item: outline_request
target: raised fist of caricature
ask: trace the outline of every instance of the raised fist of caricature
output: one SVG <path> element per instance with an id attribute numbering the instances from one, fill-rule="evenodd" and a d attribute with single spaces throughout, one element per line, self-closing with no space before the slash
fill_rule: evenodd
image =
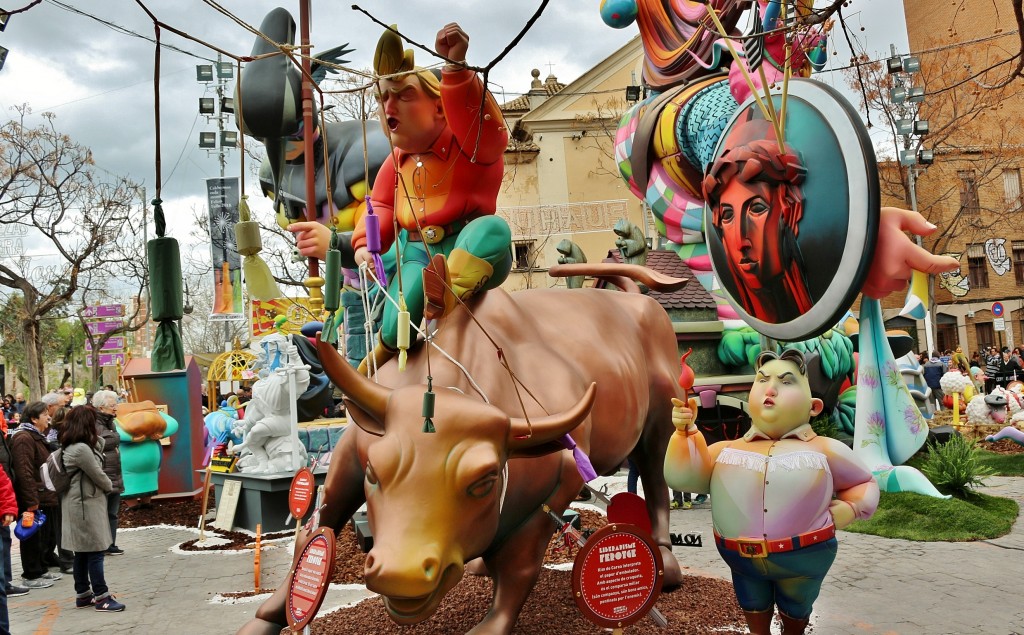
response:
<path id="1" fill-rule="evenodd" d="M 672 398 L 673 409 L 672 410 L 672 422 L 676 429 L 681 432 L 685 432 L 689 425 L 694 422 L 695 412 L 693 401 L 688 404 L 677 398 Z"/>
<path id="2" fill-rule="evenodd" d="M 441 55 L 455 62 L 465 62 L 467 50 L 468 52 L 469 37 L 457 23 L 449 23 L 440 30 L 437 34 L 435 44 L 435 50 Z"/>

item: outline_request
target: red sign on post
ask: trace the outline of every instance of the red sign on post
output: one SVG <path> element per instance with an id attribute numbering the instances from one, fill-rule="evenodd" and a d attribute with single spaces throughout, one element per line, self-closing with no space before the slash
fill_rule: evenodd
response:
<path id="1" fill-rule="evenodd" d="M 575 602 L 585 617 L 600 627 L 620 629 L 637 621 L 649 612 L 660 594 L 664 578 L 661 553 L 650 537 L 638 527 L 624 524 L 610 524 L 596 531 L 579 551 L 574 563 L 572 581 Z"/>
<path id="2" fill-rule="evenodd" d="M 293 518 L 300 521 L 306 514 L 312 501 L 315 488 L 315 482 L 314 475 L 308 467 L 302 467 L 296 473 L 292 481 L 289 492 L 289 509 Z"/>
<path id="3" fill-rule="evenodd" d="M 289 587 L 287 602 L 287 617 L 290 628 L 296 632 L 304 628 L 315 616 L 320 607 L 328 589 L 334 566 L 335 546 L 335 538 L 333 530 L 322 526 L 305 546 L 296 563 Z"/>

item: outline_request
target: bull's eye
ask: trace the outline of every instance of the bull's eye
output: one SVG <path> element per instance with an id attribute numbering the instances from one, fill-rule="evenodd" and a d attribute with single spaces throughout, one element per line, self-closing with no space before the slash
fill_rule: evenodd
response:
<path id="1" fill-rule="evenodd" d="M 372 485 L 376 485 L 378 482 L 378 478 L 373 469 L 371 464 L 367 463 L 365 471 L 365 477 L 367 482 Z"/>
<path id="2" fill-rule="evenodd" d="M 497 474 L 492 472 L 477 480 L 467 488 L 467 494 L 474 498 L 483 498 L 489 495 L 492 491 L 497 480 Z"/>

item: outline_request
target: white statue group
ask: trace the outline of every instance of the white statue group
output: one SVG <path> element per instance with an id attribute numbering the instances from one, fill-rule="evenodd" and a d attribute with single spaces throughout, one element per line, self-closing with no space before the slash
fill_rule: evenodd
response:
<path id="1" fill-rule="evenodd" d="M 245 405 L 245 415 L 232 430 L 235 436 L 242 436 L 243 442 L 233 446 L 230 452 L 241 455 L 237 465 L 239 471 L 250 473 L 290 472 L 296 470 L 295 459 L 305 466 L 308 453 L 298 437 L 292 407 L 298 396 L 306 390 L 310 380 L 308 367 L 303 364 L 296 347 L 287 337 L 279 334 L 271 334 L 262 340 L 257 351 L 258 359 L 253 369 L 258 371 L 259 379 L 252 385 L 252 400 Z M 291 389 L 289 377 L 294 374 L 295 381 L 294 394 Z"/>

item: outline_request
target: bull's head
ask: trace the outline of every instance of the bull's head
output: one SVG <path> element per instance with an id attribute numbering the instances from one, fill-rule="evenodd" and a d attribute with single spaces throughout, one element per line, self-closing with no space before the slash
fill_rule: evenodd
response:
<path id="1" fill-rule="evenodd" d="M 433 433 L 423 433 L 422 401 L 426 385 L 415 385 L 392 389 L 372 382 L 349 366 L 330 344 L 316 341 L 326 373 L 345 394 L 349 415 L 362 430 L 380 438 L 368 447 L 364 486 L 374 545 L 364 564 L 366 587 L 382 595 L 387 609 L 396 623 L 413 624 L 431 616 L 446 593 L 462 578 L 464 562 L 484 552 L 495 536 L 505 484 L 503 470 L 508 457 L 518 454 L 531 455 L 560 449 L 556 441 L 581 423 L 589 414 L 597 390 L 593 384 L 579 402 L 567 412 L 529 421 L 512 418 L 497 408 L 446 389 L 437 391 Z"/>

